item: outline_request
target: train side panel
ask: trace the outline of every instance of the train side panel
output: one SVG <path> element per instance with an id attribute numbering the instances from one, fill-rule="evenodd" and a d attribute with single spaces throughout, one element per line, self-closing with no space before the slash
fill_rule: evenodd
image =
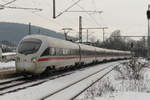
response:
<path id="1" fill-rule="evenodd" d="M 85 64 L 88 64 L 93 62 L 96 61 L 96 52 L 95 54 L 96 50 L 95 47 L 86 45 L 80 44 L 81 50 L 81 62 Z"/>
<path id="2" fill-rule="evenodd" d="M 72 65 L 74 65 L 79 62 L 80 58 L 79 52 L 79 48 L 78 44 L 72 43 L 68 41 L 60 40 L 53 38 L 49 38 L 47 42 L 48 42 L 48 45 L 46 49 L 45 47 L 45 51 L 42 52 L 40 58 L 38 60 L 40 64 L 40 66 L 51 67 L 59 68 L 62 67 L 68 67 Z M 48 53 L 45 52 L 50 52 Z"/>

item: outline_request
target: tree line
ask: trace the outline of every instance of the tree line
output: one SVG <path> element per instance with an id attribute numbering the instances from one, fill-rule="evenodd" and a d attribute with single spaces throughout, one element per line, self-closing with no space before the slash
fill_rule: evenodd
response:
<path id="1" fill-rule="evenodd" d="M 138 56 L 145 57 L 147 56 L 147 45 L 145 37 L 142 37 L 142 38 L 138 40 L 134 40 L 129 37 L 122 37 L 121 32 L 120 30 L 116 30 L 112 32 L 109 38 L 108 38 L 103 42 L 98 42 L 100 41 L 95 42 L 95 46 L 103 48 L 112 49 L 127 51 L 130 51 L 134 52 L 134 56 L 140 57 Z"/>

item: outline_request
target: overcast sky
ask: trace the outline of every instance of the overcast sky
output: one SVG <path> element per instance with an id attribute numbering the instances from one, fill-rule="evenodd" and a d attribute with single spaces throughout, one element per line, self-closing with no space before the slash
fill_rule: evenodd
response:
<path id="1" fill-rule="evenodd" d="M 65 27 L 71 27 L 76 31 L 73 31 L 70 35 L 75 36 L 73 35 L 77 35 L 78 27 L 78 21 L 79 15 L 83 17 L 83 27 L 100 27 L 107 26 L 109 29 L 106 30 L 107 36 L 109 36 L 111 32 L 115 30 L 120 29 L 122 33 L 122 35 L 139 35 L 137 36 L 143 35 L 147 35 L 147 21 L 146 12 L 148 8 L 148 4 L 150 4 L 150 0 L 81 0 L 78 4 L 85 10 L 97 10 L 101 11 L 102 9 L 103 13 L 101 14 L 93 14 L 93 13 L 89 15 L 86 13 L 65 13 L 60 16 L 56 19 L 52 19 L 52 0 L 17 0 L 17 1 L 7 6 L 36 8 L 40 8 L 44 10 L 40 12 L 34 12 L 30 10 L 23 10 L 5 9 L 1 10 L 1 14 L 0 21 L 5 22 L 13 22 L 22 23 L 26 24 L 30 22 L 34 25 L 39 26 L 61 32 L 63 32 L 61 29 Z M 76 0 L 56 0 L 56 13 L 58 14 L 64 10 L 69 6 L 75 2 L 73 1 L 78 1 Z M 90 35 L 95 37 L 95 39 L 101 39 L 102 41 L 102 31 L 100 30 L 90 30 Z M 71 10 L 83 10 L 77 5 L 70 9 Z M 3 4 L 12 0 L 1 0 L 0 3 Z M 85 34 L 84 32 L 84 36 L 86 36 Z"/>

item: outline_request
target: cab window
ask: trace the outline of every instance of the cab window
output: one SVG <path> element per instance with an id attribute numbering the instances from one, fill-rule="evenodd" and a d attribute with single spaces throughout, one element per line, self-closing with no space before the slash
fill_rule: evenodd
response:
<path id="1" fill-rule="evenodd" d="M 50 55 L 49 50 L 50 52 L 50 48 L 47 48 L 42 54 L 41 56 L 46 56 Z"/>
<path id="2" fill-rule="evenodd" d="M 18 47 L 18 51 L 19 53 L 27 55 L 30 54 L 36 53 L 39 49 L 42 43 L 42 41 L 38 39 L 30 38 L 28 39 L 26 39 L 21 42 Z"/>

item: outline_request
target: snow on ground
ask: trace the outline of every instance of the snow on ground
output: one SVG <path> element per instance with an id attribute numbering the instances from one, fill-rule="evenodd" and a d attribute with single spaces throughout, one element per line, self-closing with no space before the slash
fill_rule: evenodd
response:
<path id="1" fill-rule="evenodd" d="M 15 67 L 15 61 L 12 61 L 8 62 L 0 62 L 0 69 L 10 67 Z"/>
<path id="2" fill-rule="evenodd" d="M 10 69 L 14 69 L 15 67 L 15 61 L 10 61 L 8 62 L 0 62 L 0 73 L 2 71 L 6 71 Z"/>
<path id="3" fill-rule="evenodd" d="M 130 76 L 128 72 L 126 70 L 124 66 L 120 67 L 123 69 L 123 73 L 121 72 L 116 72 L 121 70 L 113 71 L 106 77 L 98 83 L 92 87 L 87 91 L 78 97 L 76 100 L 143 100 L 149 100 L 150 98 L 150 68 L 145 68 L 141 73 L 143 77 L 141 80 L 133 80 L 128 78 L 126 78 Z M 43 84 L 42 85 L 33 87 L 13 93 L 7 94 L 3 96 L 0 96 L 1 99 L 5 99 L 12 98 L 12 100 L 18 100 L 22 99 L 22 100 L 26 99 L 35 100 L 47 95 L 55 90 L 57 90 L 65 85 L 69 84 L 72 80 L 72 83 L 75 79 L 79 79 L 83 77 L 83 75 L 90 73 L 90 72 L 96 70 L 94 71 L 98 70 L 96 69 L 91 68 L 86 71 L 87 72 L 83 72 L 79 71 L 78 73 L 75 73 L 64 78 L 62 76 L 62 78 L 50 81 Z M 15 67 L 15 63 L 16 62 L 12 61 L 7 63 L 1 63 L 0 61 L 0 69 L 3 69 L 11 67 Z M 137 65 L 138 63 L 145 64 L 150 63 L 150 60 L 149 62 L 146 60 L 141 58 L 136 61 Z M 23 96 L 24 98 L 24 99 L 22 98 Z"/>
<path id="4" fill-rule="evenodd" d="M 8 52 L 6 53 L 2 53 L 2 56 L 7 56 L 12 55 L 16 55 L 16 52 Z"/>
<path id="5" fill-rule="evenodd" d="M 146 64 L 150 63 L 149 61 L 144 58 L 140 58 L 136 60 L 138 61 L 136 62 L 141 62 L 139 63 L 144 64 L 145 63 Z"/>
<path id="6" fill-rule="evenodd" d="M 77 98 L 75 99 L 78 100 L 149 100 L 150 98 L 150 69 L 148 68 L 142 68 L 144 69 L 140 71 L 141 77 L 138 81 L 138 79 L 132 79 L 132 77 L 130 77 L 130 73 L 132 75 L 133 73 L 124 66 L 121 67 L 121 69 L 116 69 L 116 71 L 112 71 L 109 75 L 97 83 L 92 87 L 91 87 L 85 92 Z M 144 59 L 141 58 L 136 60 L 136 64 L 139 65 L 138 67 L 143 65 L 147 65 L 147 63 L 150 63 Z"/>
<path id="7" fill-rule="evenodd" d="M 81 70 L 74 73 L 70 75 L 63 77 L 52 80 L 49 81 L 37 86 L 32 87 L 19 91 L 12 93 L 7 94 L 2 96 L 0 96 L 0 100 L 2 99 L 3 100 L 9 100 L 7 99 L 11 98 L 11 100 L 38 100 L 42 98 L 40 97 L 44 97 L 62 88 L 63 87 L 67 86 L 67 85 L 77 81 L 78 80 L 82 79 L 83 77 L 87 76 L 91 73 L 97 72 L 99 70 L 106 67 L 107 66 L 118 64 L 115 62 L 113 62 L 111 63 L 99 65 L 94 66 L 96 67 L 91 67 L 85 70 Z M 71 92 L 73 92 L 72 90 Z M 65 98 L 65 95 L 64 96 Z"/>
<path id="8" fill-rule="evenodd" d="M 150 93 L 146 93 L 132 92 L 118 92 L 120 93 L 115 93 L 112 95 L 107 96 L 103 97 L 97 97 L 93 100 L 150 100 Z"/>

